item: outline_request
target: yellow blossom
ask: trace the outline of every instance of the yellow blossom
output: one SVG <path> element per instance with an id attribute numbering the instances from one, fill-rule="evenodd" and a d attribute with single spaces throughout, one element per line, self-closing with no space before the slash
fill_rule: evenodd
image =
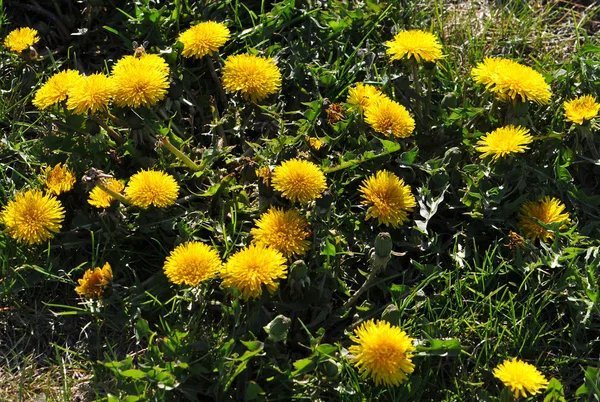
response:
<path id="1" fill-rule="evenodd" d="M 60 193 L 71 191 L 76 181 L 74 174 L 68 167 L 57 164 L 53 168 L 47 167 L 42 170 L 41 181 L 45 186 L 49 194 L 59 195 Z"/>
<path id="2" fill-rule="evenodd" d="M 590 120 L 598 116 L 600 109 L 600 104 L 596 102 L 596 98 L 591 95 L 586 95 L 567 101 L 564 104 L 566 120 L 575 123 L 582 125 L 585 120 Z"/>
<path id="3" fill-rule="evenodd" d="M 32 102 L 38 109 L 43 110 L 66 99 L 68 93 L 78 82 L 82 77 L 77 70 L 65 70 L 55 74 L 49 78 L 47 82 L 38 89 Z"/>
<path id="4" fill-rule="evenodd" d="M 201 58 L 206 55 L 212 55 L 230 39 L 230 32 L 225 24 L 212 21 L 202 22 L 190 28 L 179 35 L 178 39 L 184 46 L 182 53 L 183 57 L 192 57 Z"/>
<path id="5" fill-rule="evenodd" d="M 297 159 L 291 159 L 284 162 L 273 170 L 271 177 L 274 189 L 281 192 L 283 197 L 293 201 L 299 201 L 306 204 L 310 201 L 321 197 L 323 192 L 326 188 L 326 180 L 323 172 L 318 166 L 311 162 Z"/>
<path id="6" fill-rule="evenodd" d="M 374 218 L 378 219 L 379 224 L 391 225 L 397 227 L 409 219 L 408 213 L 413 211 L 417 201 L 411 191 L 410 186 L 406 185 L 403 179 L 398 178 L 395 174 L 385 170 L 383 170 L 365 179 L 359 189 L 362 194 L 363 204 L 370 205 L 365 219 Z"/>
<path id="7" fill-rule="evenodd" d="M 504 383 L 504 385 L 510 388 L 516 398 L 523 397 L 527 397 L 528 393 L 532 395 L 538 394 L 547 387 L 548 382 L 544 376 L 538 371 L 536 367 L 528 363 L 521 361 L 514 357 L 512 360 L 506 360 L 493 370 L 493 375 Z"/>
<path id="8" fill-rule="evenodd" d="M 38 42 L 40 38 L 38 36 L 38 31 L 35 29 L 27 27 L 18 28 L 10 32 L 7 36 L 4 41 L 4 45 L 12 51 L 15 52 L 21 52 L 29 48 L 34 44 Z"/>
<path id="9" fill-rule="evenodd" d="M 402 31 L 395 35 L 394 39 L 385 43 L 390 60 L 399 60 L 406 57 L 407 59 L 414 58 L 418 63 L 422 60 L 429 62 L 437 61 L 443 57 L 442 51 L 442 47 L 437 37 L 431 33 L 418 30 L 410 30 L 406 31 Z"/>
<path id="10" fill-rule="evenodd" d="M 90 269 L 86 270 L 82 279 L 78 279 L 79 286 L 74 289 L 81 296 L 87 298 L 101 298 L 104 291 L 110 284 L 112 282 L 113 276 L 112 270 L 110 265 L 107 261 L 102 268 L 97 267 L 93 270 Z"/>
<path id="11" fill-rule="evenodd" d="M 155 54 L 145 54 L 138 57 L 129 55 L 122 58 L 114 65 L 111 76 L 113 88 L 114 102 L 117 106 L 123 107 L 125 106 L 137 108 L 141 106 L 150 107 L 156 104 L 166 96 L 169 85 L 168 77 L 169 73 L 169 67 L 163 58 Z"/>
<path id="12" fill-rule="evenodd" d="M 179 185 L 173 176 L 161 171 L 148 170 L 139 172 L 132 176 L 125 190 L 126 197 L 128 198 L 132 205 L 147 209 L 150 205 L 163 208 L 174 204 L 178 196 L 179 190 Z"/>
<path id="13" fill-rule="evenodd" d="M 262 214 L 258 220 L 255 220 L 256 227 L 250 230 L 255 242 L 260 243 L 278 250 L 287 257 L 291 257 L 295 255 L 300 256 L 304 254 L 310 246 L 310 241 L 306 239 L 310 234 L 307 220 L 301 216 L 297 210 L 291 210 L 285 211 L 272 206 L 266 213 Z"/>
<path id="14" fill-rule="evenodd" d="M 265 58 L 249 54 L 241 54 L 227 57 L 223 70 L 223 85 L 226 90 L 230 92 L 240 91 L 244 98 L 257 102 L 278 91 L 281 86 L 281 73 L 272 58 Z"/>
<path id="15" fill-rule="evenodd" d="M 385 96 L 379 89 L 372 85 L 366 85 L 362 83 L 358 83 L 352 88 L 348 89 L 348 95 L 346 102 L 349 106 L 349 110 L 357 109 L 361 113 L 363 113 L 365 109 Z"/>
<path id="16" fill-rule="evenodd" d="M 375 102 L 369 105 L 366 109 L 365 116 L 365 120 L 374 130 L 387 136 L 391 136 L 399 138 L 404 138 L 408 137 L 413 133 L 415 126 L 415 121 L 410 115 L 406 108 L 398 103 L 386 97 L 382 97 Z"/>
<path id="17" fill-rule="evenodd" d="M 529 134 L 529 130 L 520 126 L 509 125 L 497 129 L 487 134 L 478 140 L 476 150 L 482 152 L 481 159 L 492 155 L 492 160 L 496 160 L 514 153 L 521 153 L 530 148 L 526 145 L 533 142 L 533 137 Z"/>
<path id="18" fill-rule="evenodd" d="M 65 213 L 63 206 L 54 196 L 48 195 L 43 195 L 40 190 L 35 189 L 23 192 L 18 192 L 15 196 L 15 200 L 9 201 L 7 205 L 0 215 L 2 222 L 6 225 L 8 233 L 15 239 L 19 241 L 30 245 L 43 243 L 45 241 L 54 237 L 54 233 L 58 232 L 61 228 Z"/>
<path id="19" fill-rule="evenodd" d="M 376 386 L 397 386 L 408 380 L 408 375 L 415 371 L 411 352 L 415 350 L 413 343 L 414 339 L 409 336 L 397 326 L 392 326 L 389 322 L 369 320 L 358 327 L 350 338 L 356 345 L 350 346 L 349 352 L 355 356 L 350 360 L 365 377 L 369 377 L 374 380 Z"/>
<path id="20" fill-rule="evenodd" d="M 99 110 L 105 110 L 111 98 L 113 86 L 109 77 L 103 74 L 97 73 L 78 80 L 72 88 L 68 92 L 67 108 L 75 114 L 83 114 L 89 111 L 93 113 Z"/>
<path id="21" fill-rule="evenodd" d="M 525 235 L 525 237 L 534 241 L 538 239 L 545 241 L 554 239 L 554 234 L 547 230 L 530 218 L 536 218 L 547 225 L 559 222 L 565 222 L 561 229 L 566 227 L 566 223 L 570 222 L 569 213 L 564 211 L 566 207 L 560 200 L 548 196 L 543 199 L 538 201 L 526 201 L 522 206 L 519 213 L 520 225 Z"/>
<path id="22" fill-rule="evenodd" d="M 222 265 L 221 260 L 217 252 L 214 248 L 199 242 L 187 242 L 176 247 L 167 258 L 164 264 L 164 271 L 170 282 L 182 285 L 196 286 L 200 283 L 216 276 Z"/>
<path id="23" fill-rule="evenodd" d="M 264 285 L 270 293 L 274 292 L 278 287 L 276 280 L 286 278 L 287 274 L 287 269 L 286 260 L 282 253 L 273 248 L 267 247 L 260 243 L 255 243 L 245 248 L 230 256 L 220 275 L 223 280 L 223 286 L 237 289 L 241 292 L 244 299 L 257 298 L 262 295 L 262 286 Z"/>
<path id="24" fill-rule="evenodd" d="M 109 208 L 114 199 L 113 197 L 104 191 L 100 187 L 96 186 L 90 191 L 88 202 L 89 204 L 97 208 Z M 101 183 L 105 186 L 110 190 L 112 190 L 118 193 L 122 192 L 124 188 L 124 184 L 120 181 L 113 178 L 107 178 Z"/>

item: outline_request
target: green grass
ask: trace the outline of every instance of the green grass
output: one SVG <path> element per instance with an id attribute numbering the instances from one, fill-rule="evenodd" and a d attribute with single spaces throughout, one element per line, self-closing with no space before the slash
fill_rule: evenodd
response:
<path id="1" fill-rule="evenodd" d="M 0 13 L 0 37 L 20 26 L 32 26 L 40 31 L 39 61 L 29 61 L 0 48 L 0 203 L 3 208 L 19 189 L 39 186 L 39 169 L 67 161 L 78 179 L 93 166 L 124 180 L 144 168 L 168 170 L 182 186 L 176 206 L 163 209 L 114 206 L 104 211 L 89 207 L 83 183 L 59 197 L 67 212 L 62 230 L 47 244 L 31 247 L 19 244 L 4 231 L 0 236 L 0 370 L 1 400 L 181 400 L 506 401 L 508 396 L 491 371 L 504 360 L 517 356 L 563 384 L 564 400 L 551 391 L 528 400 L 567 401 L 600 400 L 598 367 L 600 318 L 600 225 L 599 168 L 591 147 L 564 118 L 562 102 L 580 94 L 600 95 L 600 7 L 567 2 L 479 2 L 417 1 L 407 2 L 311 0 L 193 2 L 181 0 L 159 5 L 153 2 L 43 3 L 33 11 L 6 1 Z M 311 248 L 304 257 L 306 274 L 296 264 L 275 293 L 247 303 L 214 280 L 195 288 L 170 284 L 161 270 L 165 259 L 180 242 L 195 240 L 214 245 L 224 260 L 249 243 L 254 220 L 271 205 L 292 206 L 256 176 L 258 169 L 295 157 L 311 160 L 328 172 L 325 197 L 300 209 L 311 224 Z M 116 59 L 132 53 L 131 42 L 151 42 L 147 52 L 161 54 L 171 67 L 171 86 L 166 99 L 153 109 L 110 108 L 112 113 L 130 126 L 108 122 L 127 142 L 117 145 L 98 124 L 57 107 L 41 113 L 31 103 L 36 90 L 55 72 L 66 68 L 109 73 Z M 346 112 L 344 120 L 331 125 L 325 112 L 330 103 L 344 104 L 348 87 L 360 82 L 373 83 L 415 115 L 417 98 L 408 64 L 388 61 L 383 44 L 400 29 L 430 30 L 442 40 L 446 57 L 435 66 L 425 66 L 418 75 L 429 95 L 420 101 L 429 113 L 417 119 L 415 136 L 397 142 L 377 134 L 355 114 Z M 282 90 L 258 106 L 230 94 L 228 105 L 211 108 L 219 93 L 205 60 L 181 58 L 177 35 L 198 21 L 225 21 L 233 35 L 215 59 L 218 71 L 228 56 L 248 51 L 276 58 L 283 77 Z M 414 371 L 404 385 L 394 388 L 379 387 L 360 375 L 347 358 L 352 329 L 370 318 L 389 320 L 418 341 Z M 509 57 L 541 72 L 552 89 L 551 105 L 521 104 L 514 110 L 496 101 L 470 78 L 471 69 L 487 56 Z M 366 219 L 358 190 L 364 178 L 383 168 L 394 171 L 410 185 L 419 203 L 408 223 L 396 229 Z M 573 223 L 558 232 L 554 242 L 510 245 L 509 231 L 521 232 L 517 216 L 523 202 L 547 194 L 565 202 Z M 537 139 L 527 152 L 496 163 L 480 160 L 474 146 L 481 135 L 507 123 L 523 124 Z M 101 303 L 82 302 L 73 289 L 86 270 L 109 262 L 115 278 Z M 346 312 L 341 307 L 368 279 L 375 237 L 386 230 L 392 236 L 394 253 L 389 263 Z M 202 166 L 195 174 L 156 142 L 157 133 L 168 134 L 171 142 Z M 285 340 L 269 337 L 264 328 L 280 314 L 291 320 Z M 316 152 L 306 144 L 306 135 L 323 140 L 325 148 Z M 589 126 L 599 147 L 597 120 Z"/>

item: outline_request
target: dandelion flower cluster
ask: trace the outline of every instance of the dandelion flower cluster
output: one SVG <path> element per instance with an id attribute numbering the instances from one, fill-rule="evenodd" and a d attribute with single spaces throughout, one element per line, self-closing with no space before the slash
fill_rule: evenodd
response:
<path id="1" fill-rule="evenodd" d="M 394 39 L 385 43 L 387 49 L 386 53 L 390 56 L 390 60 L 399 60 L 405 58 L 410 59 L 412 56 L 418 63 L 422 60 L 429 62 L 437 61 L 443 57 L 442 51 L 442 47 L 437 37 L 431 33 L 418 30 L 410 30 L 400 32 L 395 35 Z"/>
<path id="2" fill-rule="evenodd" d="M 244 299 L 257 298 L 262 295 L 262 286 L 264 285 L 270 293 L 274 292 L 278 287 L 276 280 L 286 278 L 287 274 L 286 260 L 282 253 L 274 249 L 260 243 L 253 244 L 239 251 L 230 257 L 224 267 L 220 274 L 225 287 L 238 289 L 242 294 Z"/>
<path id="3" fill-rule="evenodd" d="M 97 267 L 93 270 L 90 269 L 86 270 L 82 279 L 78 279 L 79 286 L 74 289 L 79 295 L 89 299 L 94 298 L 100 298 L 105 290 L 110 284 L 113 278 L 112 270 L 110 265 L 107 261 L 102 268 Z"/>
<path id="4" fill-rule="evenodd" d="M 357 83 L 354 87 L 349 89 L 347 98 L 346 103 L 350 105 L 349 110 L 357 109 L 361 113 L 363 113 L 365 109 L 383 97 L 385 97 L 378 88 L 372 85 L 366 85 L 362 83 Z"/>
<path id="5" fill-rule="evenodd" d="M 293 201 L 298 201 L 302 203 L 307 203 L 310 201 L 321 197 L 323 192 L 326 188 L 326 179 L 321 169 L 313 163 L 308 161 L 296 159 L 292 159 L 282 163 L 273 170 L 271 178 L 273 186 L 276 190 L 281 192 L 283 197 Z"/>
<path id="6" fill-rule="evenodd" d="M 600 104 L 597 103 L 595 97 L 590 95 L 586 95 L 567 101 L 564 104 L 566 120 L 578 124 L 583 124 L 584 120 L 590 120 L 598 116 L 600 109 Z"/>
<path id="7" fill-rule="evenodd" d="M 306 240 L 310 233 L 307 220 L 301 216 L 298 211 L 294 210 L 284 211 L 273 206 L 265 213 L 261 215 L 259 219 L 254 221 L 257 227 L 252 229 L 250 233 L 252 234 L 256 243 L 260 243 L 273 248 L 281 252 L 284 256 L 289 257 L 296 255 L 303 255 L 308 249 L 310 245 L 310 241 Z"/>
<path id="8" fill-rule="evenodd" d="M 406 185 L 403 179 L 398 178 L 394 173 L 383 170 L 365 179 L 359 189 L 362 194 L 363 204 L 370 205 L 365 219 L 374 218 L 378 219 L 379 224 L 391 225 L 396 228 L 408 220 L 408 213 L 413 211 L 416 204 L 415 198 L 411 191 L 410 186 Z"/>
<path id="9" fill-rule="evenodd" d="M 96 186 L 91 190 L 89 195 L 88 202 L 91 205 L 97 208 L 109 208 L 114 200 L 112 196 L 104 191 L 100 187 Z M 113 178 L 108 178 L 103 181 L 103 185 L 110 190 L 114 191 L 117 193 L 121 193 L 124 188 L 124 184 L 120 181 Z"/>
<path id="10" fill-rule="evenodd" d="M 499 128 L 484 136 L 477 142 L 476 150 L 482 153 L 481 158 L 491 156 L 494 161 L 498 159 L 514 153 L 521 153 L 530 148 L 526 145 L 533 142 L 533 137 L 529 134 L 529 130 L 520 126 L 509 125 L 504 127 Z"/>
<path id="11" fill-rule="evenodd" d="M 551 93 L 549 86 L 542 75 L 531 68 L 520 64 L 512 60 L 500 58 L 486 58 L 470 71 L 475 82 L 486 86 L 486 88 L 496 94 L 500 100 L 511 100 L 515 102 L 519 99 L 524 102 L 529 100 L 541 104 L 549 104 Z"/>
<path id="12" fill-rule="evenodd" d="M 139 172 L 132 176 L 125 190 L 125 194 L 132 205 L 147 209 L 150 205 L 161 208 L 169 206 L 174 204 L 178 196 L 179 190 L 179 185 L 173 176 L 161 171 L 148 170 Z"/>
<path id="13" fill-rule="evenodd" d="M 170 69 L 164 59 L 157 55 L 153 54 L 145 54 L 140 57 L 136 57 L 132 55 L 125 56 L 114 65 L 111 76 L 113 87 L 114 103 L 121 107 L 127 106 L 136 108 L 141 106 L 150 107 L 156 104 L 166 96 L 169 85 L 168 77 Z"/>
<path id="14" fill-rule="evenodd" d="M 527 397 L 528 393 L 532 395 L 538 394 L 547 387 L 548 382 L 544 376 L 539 372 L 535 366 L 525 362 L 515 359 L 505 361 L 493 370 L 493 375 L 504 383 L 504 385 L 510 388 L 516 398 L 523 397 Z"/>
<path id="15" fill-rule="evenodd" d="M 415 350 L 413 339 L 398 327 L 390 325 L 388 321 L 379 321 L 369 320 L 358 327 L 350 338 L 356 345 L 350 346 L 349 351 L 355 356 L 351 361 L 363 375 L 372 378 L 376 385 L 393 386 L 398 386 L 408 379 L 407 375 L 412 373 L 415 367 L 411 360 L 412 356 L 411 352 Z"/>
<path id="16" fill-rule="evenodd" d="M 16 240 L 30 245 L 36 244 L 40 244 L 49 239 L 54 237 L 54 233 L 58 232 L 61 228 L 65 213 L 61 203 L 54 196 L 48 195 L 43 195 L 40 190 L 35 189 L 24 192 L 18 192 L 13 200 L 9 202 L 0 215 L 2 222 L 6 225 L 8 233 Z"/>
<path id="17" fill-rule="evenodd" d="M 187 242 L 176 247 L 167 258 L 164 265 L 164 271 L 170 282 L 182 285 L 196 286 L 200 283 L 216 276 L 222 265 L 221 259 L 215 249 L 203 243 L 197 242 Z"/>
<path id="18" fill-rule="evenodd" d="M 32 102 L 38 109 L 43 110 L 66 99 L 69 91 L 75 86 L 82 77 L 78 71 L 68 69 L 57 73 L 50 77 L 47 81 L 36 93 L 33 101 Z"/>
<path id="19" fill-rule="evenodd" d="M 318 151 L 322 148 L 324 144 L 322 141 L 317 138 L 313 137 L 307 137 L 305 138 L 308 144 L 313 150 Z"/>
<path id="20" fill-rule="evenodd" d="M 241 54 L 227 57 L 223 70 L 223 87 L 230 92 L 240 91 L 245 99 L 257 102 L 278 91 L 281 86 L 281 73 L 272 58 L 265 58 L 249 54 Z"/>
<path id="21" fill-rule="evenodd" d="M 45 186 L 49 194 L 59 195 L 60 193 L 71 191 L 76 181 L 76 180 L 72 171 L 68 167 L 57 164 L 53 168 L 47 167 L 42 170 L 41 181 Z"/>
<path id="22" fill-rule="evenodd" d="M 570 220 L 569 213 L 564 211 L 566 207 L 560 200 L 548 196 L 543 199 L 538 201 L 526 201 L 522 206 L 519 213 L 520 225 L 525 235 L 525 237 L 534 241 L 539 238 L 544 241 L 550 240 L 554 238 L 554 234 L 550 232 L 531 219 L 536 218 L 545 224 L 550 224 L 565 221 L 565 225 L 561 226 L 562 230 Z"/>
<path id="23" fill-rule="evenodd" d="M 87 112 L 93 113 L 99 110 L 105 110 L 112 96 L 113 86 L 109 77 L 100 73 L 96 73 L 80 79 L 75 84 L 68 92 L 67 108 L 75 114 L 83 114 Z"/>
<path id="24" fill-rule="evenodd" d="M 223 46 L 230 38 L 230 32 L 225 24 L 212 21 L 200 23 L 190 28 L 179 35 L 178 39 L 184 46 L 182 53 L 183 57 L 192 57 L 201 58 L 206 55 L 210 55 L 217 52 L 219 48 Z"/>
<path id="25" fill-rule="evenodd" d="M 386 97 L 382 97 L 365 109 L 365 120 L 374 130 L 387 136 L 393 136 L 399 138 L 404 138 L 408 137 L 413 133 L 415 126 L 415 122 L 405 107 L 394 101 Z"/>
<path id="26" fill-rule="evenodd" d="M 4 44 L 9 49 L 14 52 L 21 52 L 27 49 L 39 41 L 38 31 L 32 28 L 26 27 L 18 28 L 10 32 L 5 39 Z"/>

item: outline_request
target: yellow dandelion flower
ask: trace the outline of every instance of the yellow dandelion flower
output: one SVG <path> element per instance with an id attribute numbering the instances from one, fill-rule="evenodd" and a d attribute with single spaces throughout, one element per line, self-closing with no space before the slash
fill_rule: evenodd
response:
<path id="1" fill-rule="evenodd" d="M 521 361 L 514 357 L 512 360 L 506 360 L 493 370 L 493 375 L 504 383 L 504 385 L 510 388 L 516 398 L 523 397 L 528 397 L 527 393 L 534 395 L 539 393 L 547 387 L 548 382 L 541 372 L 539 372 L 536 367 L 528 363 Z"/>
<path id="2" fill-rule="evenodd" d="M 320 140 L 318 138 L 312 137 L 308 137 L 308 135 L 305 139 L 311 148 L 316 151 L 320 150 L 323 147 L 324 143 Z"/>
<path id="3" fill-rule="evenodd" d="M 206 55 L 212 55 L 230 39 L 230 32 L 225 24 L 212 21 L 206 21 L 198 24 L 190 28 L 179 35 L 178 40 L 185 46 L 181 54 L 185 57 L 192 57 L 201 58 Z"/>
<path id="4" fill-rule="evenodd" d="M 409 219 L 407 213 L 412 212 L 416 204 L 416 200 L 411 191 L 410 186 L 406 185 L 403 179 L 398 178 L 395 174 L 385 170 L 382 170 L 364 180 L 359 189 L 364 199 L 361 204 L 370 205 L 367 211 L 366 219 L 373 218 L 377 218 L 379 224 L 391 225 L 397 227 Z"/>
<path id="5" fill-rule="evenodd" d="M 525 235 L 525 237 L 534 241 L 538 238 L 545 241 L 554 239 L 554 234 L 550 232 L 531 219 L 536 218 L 545 224 L 549 224 L 566 221 L 560 229 L 565 228 L 567 223 L 570 222 L 569 213 L 564 211 L 566 207 L 561 201 L 555 198 L 547 197 L 538 201 L 526 201 L 522 206 L 519 213 L 520 225 Z"/>
<path id="6" fill-rule="evenodd" d="M 240 91 L 245 99 L 257 102 L 278 91 L 281 86 L 281 73 L 272 58 L 265 58 L 249 54 L 241 54 L 227 57 L 223 70 L 223 85 L 226 90 L 230 92 Z"/>
<path id="7" fill-rule="evenodd" d="M 109 77 L 100 73 L 96 73 L 78 80 L 72 88 L 68 92 L 67 108 L 75 114 L 82 114 L 88 112 L 94 113 L 99 110 L 103 110 L 107 107 L 112 95 L 113 86 Z"/>
<path id="8" fill-rule="evenodd" d="M 297 159 L 293 159 L 282 162 L 284 163 L 274 169 L 271 176 L 274 189 L 281 192 L 283 197 L 293 201 L 298 201 L 302 203 L 307 203 L 310 201 L 321 197 L 323 192 L 326 188 L 326 180 L 323 172 L 318 166 L 311 162 Z"/>
<path id="9" fill-rule="evenodd" d="M 385 96 L 381 91 L 374 86 L 359 83 L 354 87 L 349 89 L 347 98 L 346 103 L 350 105 L 349 110 L 357 109 L 361 113 L 363 113 L 365 109 Z"/>
<path id="10" fill-rule="evenodd" d="M 437 37 L 431 33 L 418 30 L 410 30 L 400 32 L 395 35 L 394 39 L 385 43 L 387 48 L 386 53 L 390 56 L 390 60 L 399 60 L 406 57 L 407 59 L 414 58 L 418 63 L 422 60 L 429 62 L 437 61 L 443 57 L 442 51 L 442 47 Z"/>
<path id="11" fill-rule="evenodd" d="M 44 85 L 38 89 L 32 102 L 38 109 L 43 110 L 55 104 L 65 100 L 67 97 L 68 91 L 72 89 L 82 77 L 78 71 L 72 70 L 66 70 L 57 73 L 50 77 Z"/>
<path id="12" fill-rule="evenodd" d="M 478 140 L 476 150 L 482 152 L 481 159 L 491 155 L 494 161 L 498 159 L 514 153 L 521 153 L 530 148 L 526 145 L 533 142 L 533 137 L 529 134 L 529 130 L 520 126 L 509 125 L 497 129 L 485 135 Z"/>
<path id="13" fill-rule="evenodd" d="M 54 196 L 48 195 L 43 195 L 40 190 L 35 189 L 24 192 L 18 192 L 15 197 L 15 200 L 9 202 L 0 215 L 2 222 L 6 225 L 8 233 L 16 240 L 30 245 L 43 243 L 45 241 L 54 237 L 54 233 L 58 232 L 61 228 L 65 213 L 61 203 Z"/>
<path id="14" fill-rule="evenodd" d="M 88 202 L 89 204 L 97 208 L 109 208 L 114 199 L 113 197 L 104 191 L 100 187 L 96 186 L 90 191 Z M 112 190 L 118 193 L 122 192 L 124 188 L 124 184 L 122 182 L 112 178 L 108 178 L 103 181 L 104 186 L 105 186 L 110 190 Z"/>
<path id="15" fill-rule="evenodd" d="M 354 330 L 355 337 L 350 335 L 350 339 L 357 344 L 350 346 L 349 350 L 354 356 L 351 361 L 363 376 L 367 376 L 373 379 L 376 385 L 393 386 L 398 386 L 408 379 L 407 375 L 412 373 L 415 367 L 411 360 L 412 356 L 411 352 L 415 350 L 413 343 L 414 339 L 409 336 L 397 326 L 392 326 L 389 322 L 369 320 Z"/>
<path id="16" fill-rule="evenodd" d="M 511 100 L 515 102 L 519 99 L 524 102 L 529 100 L 541 104 L 548 104 L 551 96 L 551 91 L 543 76 L 530 67 L 522 65 L 509 59 L 502 59 L 486 58 L 473 69 L 471 74 L 475 82 L 485 85 L 487 89 L 495 93 L 500 100 Z"/>
<path id="17" fill-rule="evenodd" d="M 254 221 L 257 227 L 252 229 L 251 233 L 256 243 L 260 243 L 273 248 L 281 252 L 284 256 L 289 257 L 296 255 L 300 256 L 307 252 L 310 245 L 310 241 L 306 240 L 310 233 L 307 220 L 303 217 L 295 210 L 291 210 L 285 211 L 272 206 L 267 212 L 262 214 L 259 219 Z"/>
<path id="18" fill-rule="evenodd" d="M 389 137 L 391 135 L 398 138 L 404 138 L 408 137 L 413 133 L 415 126 L 415 121 L 410 115 L 406 108 L 398 103 L 386 97 L 382 97 L 376 102 L 367 107 L 365 113 L 365 120 L 375 131 L 383 134 Z"/>
<path id="19" fill-rule="evenodd" d="M 114 103 L 121 107 L 127 106 L 136 108 L 141 106 L 150 107 L 156 104 L 166 96 L 169 85 L 168 77 L 169 73 L 169 67 L 165 60 L 159 56 L 154 54 L 145 54 L 140 57 L 129 55 L 122 58 L 114 65 L 111 76 L 113 87 Z"/>
<path id="20" fill-rule="evenodd" d="M 196 286 L 202 282 L 215 277 L 223 264 L 217 252 L 214 248 L 199 242 L 187 242 L 176 247 L 167 258 L 164 265 L 164 271 L 170 282 L 182 285 Z"/>
<path id="21" fill-rule="evenodd" d="M 45 186 L 49 194 L 59 195 L 60 194 L 72 190 L 76 181 L 74 174 L 68 167 L 57 164 L 53 168 L 47 167 L 42 170 L 40 180 Z"/>
<path id="22" fill-rule="evenodd" d="M 102 268 L 97 267 L 93 270 L 90 269 L 86 270 L 82 279 L 78 279 L 79 286 L 74 289 L 81 296 L 87 298 L 101 298 L 104 291 L 110 284 L 112 282 L 113 276 L 112 270 L 110 265 L 107 261 Z"/>
<path id="23" fill-rule="evenodd" d="M 34 44 L 38 42 L 40 38 L 37 36 L 39 32 L 35 29 L 27 27 L 18 28 L 10 32 L 5 39 L 4 43 L 5 47 L 9 48 L 12 52 L 21 52 L 29 48 Z"/>
<path id="24" fill-rule="evenodd" d="M 586 95 L 567 101 L 564 104 L 566 120 L 578 124 L 583 124 L 584 120 L 590 120 L 598 116 L 600 109 L 600 104 L 597 103 L 595 97 L 591 95 Z"/>
<path id="25" fill-rule="evenodd" d="M 132 205 L 147 209 L 151 204 L 157 207 L 166 207 L 174 204 L 178 196 L 179 190 L 179 185 L 173 176 L 161 171 L 148 170 L 139 172 L 132 176 L 125 190 L 125 194 Z"/>
<path id="26" fill-rule="evenodd" d="M 228 260 L 220 274 L 225 287 L 238 289 L 242 294 L 244 299 L 257 298 L 262 295 L 262 286 L 264 285 L 270 293 L 274 292 L 278 287 L 276 280 L 286 278 L 287 274 L 287 269 L 286 260 L 282 253 L 274 249 L 260 243 L 251 245 L 230 256 Z"/>

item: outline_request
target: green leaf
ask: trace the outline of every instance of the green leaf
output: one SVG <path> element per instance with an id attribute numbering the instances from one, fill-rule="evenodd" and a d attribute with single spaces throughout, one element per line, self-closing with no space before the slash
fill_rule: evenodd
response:
<path id="1" fill-rule="evenodd" d="M 543 402 L 567 402 L 564 396 L 564 390 L 562 385 L 558 379 L 552 378 L 549 382 L 546 390 L 547 394 Z"/>
<path id="2" fill-rule="evenodd" d="M 120 372 L 119 374 L 124 377 L 135 379 L 139 379 L 146 378 L 146 373 L 143 371 L 136 369 L 128 369 L 130 370 L 125 370 Z"/>

